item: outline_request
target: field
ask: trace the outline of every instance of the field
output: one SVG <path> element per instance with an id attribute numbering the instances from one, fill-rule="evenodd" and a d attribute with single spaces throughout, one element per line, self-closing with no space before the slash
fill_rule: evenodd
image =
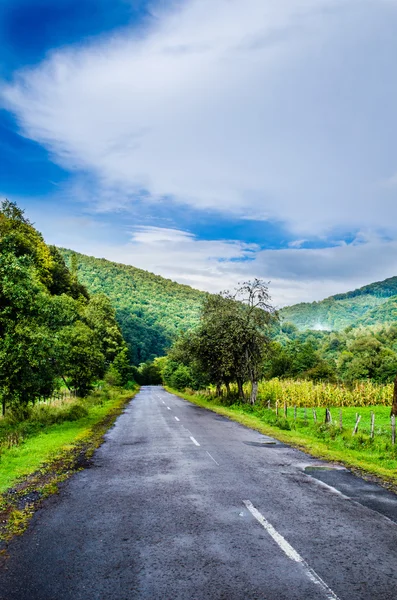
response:
<path id="1" fill-rule="evenodd" d="M 340 384 L 320 383 L 304 380 L 285 380 L 273 379 L 269 381 L 261 381 L 258 390 L 258 400 L 264 402 L 270 401 L 274 403 L 278 400 L 283 403 L 287 402 L 287 406 L 308 407 L 359 407 L 381 405 L 390 407 L 393 394 L 393 384 L 383 385 L 376 384 L 369 381 L 360 381 L 351 386 Z"/>

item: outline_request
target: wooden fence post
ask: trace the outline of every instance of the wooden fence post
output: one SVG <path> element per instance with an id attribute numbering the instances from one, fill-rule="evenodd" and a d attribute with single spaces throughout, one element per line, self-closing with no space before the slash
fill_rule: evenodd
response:
<path id="1" fill-rule="evenodd" d="M 276 417 L 278 417 L 278 400 L 276 400 Z"/>
<path id="2" fill-rule="evenodd" d="M 361 419 L 361 415 L 358 415 L 358 413 L 356 413 L 356 422 L 353 431 L 352 435 L 354 436 L 357 432 L 358 430 L 358 426 Z"/>
<path id="3" fill-rule="evenodd" d="M 294 410 L 294 419 L 296 422 L 297 416 L 297 408 L 295 405 Z"/>
<path id="4" fill-rule="evenodd" d="M 267 405 L 268 403 L 268 409 L 270 409 L 271 408 L 270 404 L 270 400 L 269 398 Z"/>
<path id="5" fill-rule="evenodd" d="M 373 440 L 374 436 L 374 432 L 375 418 L 375 414 L 372 410 L 371 413 L 371 425 L 370 436 Z"/>
<path id="6" fill-rule="evenodd" d="M 343 416 L 342 409 L 339 409 L 339 426 L 341 430 L 343 427 Z"/>
<path id="7" fill-rule="evenodd" d="M 316 411 L 317 410 L 313 409 L 313 419 L 316 424 L 317 422 L 317 416 Z"/>
<path id="8" fill-rule="evenodd" d="M 394 413 L 391 417 L 392 436 L 392 444 L 395 445 L 396 437 L 396 419 Z"/>
<path id="9" fill-rule="evenodd" d="M 288 402 L 284 401 L 284 417 L 287 418 L 287 403 Z"/>
<path id="10" fill-rule="evenodd" d="M 304 420 L 305 424 L 307 420 L 307 409 L 308 408 L 304 407 Z"/>

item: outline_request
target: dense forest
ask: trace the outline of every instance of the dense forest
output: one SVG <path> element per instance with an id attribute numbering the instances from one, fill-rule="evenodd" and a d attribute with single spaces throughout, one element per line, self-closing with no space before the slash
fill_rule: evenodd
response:
<path id="1" fill-rule="evenodd" d="M 390 324 L 394 321 L 395 313 L 395 303 L 397 299 L 397 277 L 393 277 L 383 281 L 374 283 L 344 294 L 335 295 L 318 302 L 308 303 L 302 303 L 281 309 L 280 314 L 283 320 L 293 323 L 301 330 L 311 329 L 324 330 L 341 330 L 351 325 L 371 325 L 378 324 L 385 325 Z M 388 304 L 383 309 L 382 304 Z"/>
<path id="2" fill-rule="evenodd" d="M 115 318 L 115 312 L 108 298 L 102 294 L 93 295 L 79 282 L 76 272 L 76 262 L 72 261 L 70 271 L 57 248 L 47 245 L 39 233 L 15 204 L 4 200 L 0 212 L 0 393 L 3 415 L 7 407 L 23 407 L 40 399 L 50 397 L 57 388 L 64 386 L 84 397 L 93 386 L 94 382 L 107 374 L 120 384 L 127 381 L 130 373 L 127 347 Z"/>
<path id="3" fill-rule="evenodd" d="M 93 294 L 103 293 L 108 297 L 116 311 L 117 319 L 129 348 L 132 364 L 139 365 L 163 354 L 178 334 L 197 325 L 201 306 L 207 294 L 137 268 L 83 255 L 70 250 L 58 249 L 70 267 L 75 261 L 79 281 Z"/>

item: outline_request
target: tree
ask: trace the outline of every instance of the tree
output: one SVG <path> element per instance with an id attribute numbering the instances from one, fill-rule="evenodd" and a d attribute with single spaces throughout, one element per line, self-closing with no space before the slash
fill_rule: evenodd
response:
<path id="1" fill-rule="evenodd" d="M 121 385 L 126 385 L 132 378 L 132 370 L 128 349 L 125 344 L 118 353 L 115 358 L 111 366 L 119 373 L 120 377 Z"/>
<path id="2" fill-rule="evenodd" d="M 397 374 L 394 381 L 393 395 L 393 399 L 391 411 L 391 415 L 396 415 L 397 417 Z"/>
<path id="3" fill-rule="evenodd" d="M 91 297 L 90 301 L 86 305 L 83 312 L 83 321 L 87 324 L 94 334 L 96 345 L 104 355 L 107 366 L 111 364 L 119 353 L 125 346 L 121 332 L 115 317 L 115 311 L 112 306 L 109 299 L 103 294 L 98 294 Z"/>
<path id="4" fill-rule="evenodd" d="M 39 232 L 35 229 L 15 203 L 6 201 L 1 204 L 0 217 L 0 396 L 4 415 L 7 406 L 25 405 L 38 399 L 49 397 L 62 379 L 68 385 L 76 388 L 81 395 L 85 395 L 91 388 L 96 379 L 103 376 L 107 368 L 116 360 L 121 379 L 126 378 L 128 353 L 109 301 L 104 295 L 90 297 L 86 289 L 78 282 L 76 274 L 70 273 L 62 256 L 56 248 L 47 246 Z"/>
<path id="5" fill-rule="evenodd" d="M 160 385 L 162 382 L 162 378 L 160 368 L 156 363 L 152 362 L 153 363 L 147 362 L 149 363 L 142 363 L 139 368 L 135 369 L 135 377 L 137 382 L 141 385 Z"/>
<path id="6" fill-rule="evenodd" d="M 268 329 L 277 317 L 270 301 L 267 285 L 258 279 L 244 283 L 233 292 L 227 292 L 207 297 L 204 302 L 199 326 L 194 332 L 180 339 L 171 351 L 170 358 L 189 367 L 191 373 L 195 370 L 200 372 L 212 383 L 216 385 L 219 395 L 223 383 L 229 391 L 230 382 L 237 382 L 240 398 L 245 400 L 243 385 L 246 381 L 251 381 L 251 392 L 249 401 L 254 404 L 256 400 L 259 378 L 262 372 L 264 356 L 269 342 Z M 178 357 L 178 351 L 182 350 L 183 358 Z M 187 376 L 186 368 L 183 373 Z"/>
<path id="7" fill-rule="evenodd" d="M 77 390 L 78 395 L 83 397 L 87 395 L 91 389 L 95 380 L 104 376 L 106 368 L 105 357 L 98 346 L 95 332 L 86 324 L 78 320 L 74 325 L 63 328 L 59 333 L 59 351 L 56 362 L 60 373 L 69 380 L 69 386 Z"/>
<path id="8" fill-rule="evenodd" d="M 34 402 L 37 398 L 49 396 L 54 389 L 55 381 L 53 366 L 49 360 L 54 344 L 53 334 L 46 323 L 49 299 L 43 284 L 38 281 L 34 269 L 24 257 L 17 257 L 11 252 L 3 251 L 0 255 L 0 391 L 3 415 L 7 405 L 26 404 L 30 401 Z"/>
<path id="9" fill-rule="evenodd" d="M 236 362 L 236 377 L 243 378 L 248 375 L 251 385 L 250 403 L 255 405 L 258 388 L 258 382 L 261 375 L 266 351 L 270 343 L 268 332 L 269 327 L 279 317 L 271 304 L 267 285 L 263 280 L 256 279 L 252 282 L 245 282 L 231 294 L 227 292 L 225 296 L 237 303 L 238 309 L 234 323 L 236 327 L 237 341 L 236 350 L 240 357 Z"/>

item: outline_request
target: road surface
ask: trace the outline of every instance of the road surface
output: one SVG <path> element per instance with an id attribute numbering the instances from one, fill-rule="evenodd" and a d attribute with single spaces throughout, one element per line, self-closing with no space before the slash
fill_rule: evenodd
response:
<path id="1" fill-rule="evenodd" d="M 60 495 L 52 498 L 35 515 L 26 534 L 14 540 L 9 547 L 10 557 L 0 575 L 0 600 L 270 600 L 390 600 L 397 597 L 397 524 L 392 520 L 397 504 L 393 495 L 374 489 L 367 490 L 361 481 L 363 505 L 358 491 L 354 500 L 348 498 L 349 482 L 344 482 L 343 494 L 337 492 L 338 472 L 333 470 L 333 487 L 312 476 L 320 462 L 294 449 L 169 394 L 159 387 L 144 387 L 109 431 L 104 444 L 95 454 L 92 467 L 75 475 L 62 486 Z M 380 512 L 369 507 L 377 494 Z"/>

